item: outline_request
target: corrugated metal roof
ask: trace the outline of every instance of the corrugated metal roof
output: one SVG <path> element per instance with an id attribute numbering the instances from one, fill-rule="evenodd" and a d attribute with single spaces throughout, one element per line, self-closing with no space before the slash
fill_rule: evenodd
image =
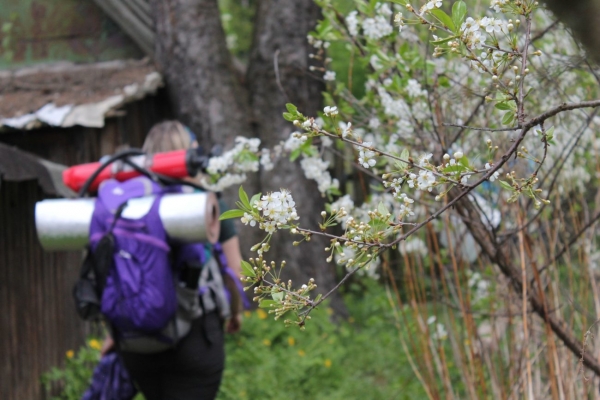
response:
<path id="1" fill-rule="evenodd" d="M 104 120 L 113 111 L 125 104 L 137 100 L 154 93 L 163 85 L 162 77 L 148 60 L 136 61 L 122 61 L 121 60 L 91 64 L 81 64 L 63 63 L 39 66 L 9 71 L 0 71 L 0 130 L 9 128 L 24 129 L 34 129 L 43 125 L 62 127 L 68 127 L 76 125 L 99 128 L 104 127 Z"/>

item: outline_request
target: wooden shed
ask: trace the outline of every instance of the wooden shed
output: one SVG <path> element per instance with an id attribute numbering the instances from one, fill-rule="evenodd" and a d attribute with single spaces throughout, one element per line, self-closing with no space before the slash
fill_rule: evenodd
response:
<path id="1" fill-rule="evenodd" d="M 70 293 L 81 259 L 81 252 L 50 253 L 43 251 L 37 240 L 34 221 L 34 204 L 44 198 L 62 196 L 68 193 L 56 178 L 62 168 L 46 163 L 31 155 L 0 143 L 0 327 L 0 375 L 0 397 L 4 399 L 41 399 L 40 375 L 51 367 L 62 363 L 67 350 L 81 343 L 87 329 L 73 314 L 73 304 Z"/>

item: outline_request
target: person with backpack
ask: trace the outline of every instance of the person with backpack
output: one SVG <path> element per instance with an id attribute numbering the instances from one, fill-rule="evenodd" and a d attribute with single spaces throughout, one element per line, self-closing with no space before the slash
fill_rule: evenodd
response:
<path id="1" fill-rule="evenodd" d="M 153 253 L 151 259 L 173 262 L 177 282 L 176 295 L 156 295 L 157 299 L 124 305 L 120 299 L 128 297 L 126 292 L 127 282 L 121 282 L 123 273 L 108 276 L 102 300 L 102 311 L 109 321 L 111 334 L 103 343 L 102 354 L 116 350 L 130 377 L 147 400 L 172 399 L 214 399 L 217 394 L 223 373 L 225 356 L 224 345 L 224 332 L 235 333 L 241 328 L 241 295 L 236 288 L 239 283 L 241 256 L 237 234 L 232 220 L 223 220 L 221 224 L 219 239 L 213 250 L 205 243 L 181 244 L 162 242 L 160 229 L 154 229 L 149 221 L 143 229 L 153 235 L 152 240 L 145 239 Z M 198 145 L 193 134 L 178 121 L 167 121 L 156 125 L 150 130 L 142 150 L 149 154 L 187 149 Z M 152 334 L 147 334 L 124 316 L 128 313 L 139 313 L 146 307 L 146 303 L 156 303 L 165 308 L 177 308 L 176 316 L 157 335 L 155 327 L 165 322 L 148 312 L 148 316 L 135 315 L 133 319 L 145 320 L 147 324 L 156 324 Z M 119 219 L 124 207 L 111 207 L 115 215 L 111 219 L 100 213 L 99 221 L 111 221 L 103 228 L 116 235 L 139 238 L 144 235 L 138 231 L 131 233 L 131 229 L 139 229 L 135 224 L 147 217 L 135 221 Z M 135 179 L 122 183 L 108 183 L 100 188 L 98 196 L 101 200 L 103 192 L 120 194 L 139 184 Z M 116 254 L 125 263 L 122 269 L 128 274 L 126 262 L 146 257 L 121 249 Z M 99 237 L 90 239 L 97 252 L 102 244 L 103 238 Z M 225 262 L 231 269 L 228 274 L 219 271 Z M 156 280 L 164 283 L 170 281 L 166 275 Z M 156 205 L 163 193 L 156 189 Z M 141 178 L 143 185 L 149 186 L 147 178 Z M 148 216 L 156 206 L 152 204 Z M 188 178 L 195 184 L 194 178 Z M 112 303 L 106 299 L 115 299 Z"/>

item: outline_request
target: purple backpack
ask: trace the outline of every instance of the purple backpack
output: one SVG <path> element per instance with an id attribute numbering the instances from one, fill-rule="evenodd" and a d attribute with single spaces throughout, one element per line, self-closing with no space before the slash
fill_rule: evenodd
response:
<path id="1" fill-rule="evenodd" d="M 177 269 L 171 261 L 171 247 L 159 214 L 159 206 L 163 194 L 181 189 L 174 187 L 162 187 L 144 176 L 123 182 L 112 180 L 106 181 L 99 190 L 90 228 L 90 238 L 91 252 L 112 258 L 100 295 L 100 310 L 110 325 L 113 335 L 121 350 L 145 353 L 159 352 L 173 346 L 189 331 L 190 321 L 179 321 L 176 317 L 181 303 Z M 131 198 L 151 196 L 147 198 L 147 208 L 139 215 L 128 215 L 126 205 Z M 192 290 L 188 295 L 189 307 L 199 307 L 198 293 Z M 199 258 L 199 254 L 188 254 L 192 258 Z"/>

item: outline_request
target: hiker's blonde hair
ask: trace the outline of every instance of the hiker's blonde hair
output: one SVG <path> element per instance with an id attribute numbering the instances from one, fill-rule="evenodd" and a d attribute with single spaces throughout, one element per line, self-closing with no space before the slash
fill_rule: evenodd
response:
<path id="1" fill-rule="evenodd" d="M 165 121 L 154 125 L 148 133 L 142 148 L 143 151 L 150 154 L 180 150 L 192 147 L 192 137 L 184 125 L 177 121 L 171 120 L 173 121 Z"/>

